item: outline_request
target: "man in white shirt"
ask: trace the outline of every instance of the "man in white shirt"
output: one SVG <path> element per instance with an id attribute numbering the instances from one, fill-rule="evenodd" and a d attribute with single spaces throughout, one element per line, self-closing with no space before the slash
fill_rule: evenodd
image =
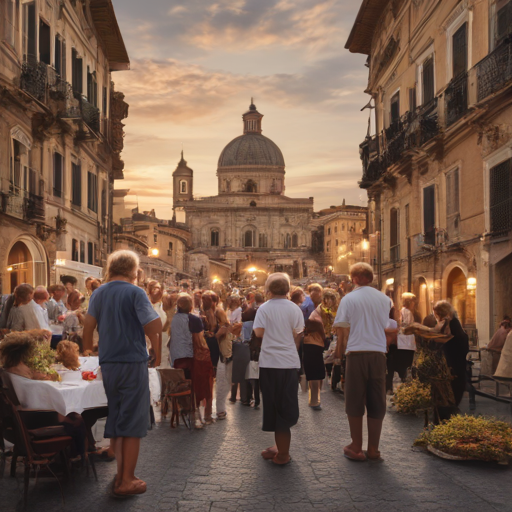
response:
<path id="1" fill-rule="evenodd" d="M 44 286 L 37 286 L 34 292 L 33 299 L 35 305 L 34 309 L 40 325 L 41 329 L 51 330 L 50 328 L 47 308 L 46 305 L 49 299 L 49 294 L 47 290 Z"/>
<path id="2" fill-rule="evenodd" d="M 33 287 L 29 284 L 24 283 L 17 286 L 14 291 L 15 299 L 15 306 L 10 311 L 7 328 L 13 331 L 23 331 L 41 328 L 37 314 L 35 309 L 37 306 L 33 300 L 33 295 L 34 291 Z"/>
<path id="3" fill-rule="evenodd" d="M 386 411 L 386 391 L 385 387 L 386 371 L 386 337 L 385 332 L 392 303 L 390 298 L 370 286 L 373 281 L 373 268 L 365 263 L 357 263 L 350 268 L 352 281 L 355 286 L 354 290 L 345 296 L 340 303 L 334 323 L 338 339 L 335 356 L 339 360 L 346 352 L 345 391 L 345 404 L 351 433 L 352 443 L 344 448 L 344 455 L 351 460 L 361 461 L 380 458 L 379 445 L 383 419 Z M 366 454 L 362 451 L 363 437 L 363 419 L 366 407 L 368 431 L 368 450 Z"/>
<path id="4" fill-rule="evenodd" d="M 300 365 L 298 350 L 300 335 L 304 328 L 304 317 L 299 307 L 287 298 L 290 287 L 290 281 L 287 274 L 273 273 L 267 280 L 265 287 L 270 299 L 258 308 L 253 325 L 254 334 L 263 339 L 259 358 L 260 384 L 263 400 L 263 431 L 275 432 L 275 445 L 263 451 L 261 455 L 279 465 L 288 464 L 291 460 L 289 453 L 291 438 L 290 428 L 296 424 L 299 418 L 298 395 L 298 372 Z"/>

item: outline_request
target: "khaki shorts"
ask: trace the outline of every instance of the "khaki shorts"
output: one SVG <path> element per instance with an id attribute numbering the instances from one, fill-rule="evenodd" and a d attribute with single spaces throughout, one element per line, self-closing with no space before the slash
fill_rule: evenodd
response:
<path id="1" fill-rule="evenodd" d="M 360 417 L 364 416 L 366 407 L 367 417 L 375 419 L 383 419 L 386 412 L 386 356 L 383 352 L 370 351 L 365 352 L 349 352 L 347 355 L 345 377 L 345 396 L 346 412 L 348 416 L 356 417 Z"/>

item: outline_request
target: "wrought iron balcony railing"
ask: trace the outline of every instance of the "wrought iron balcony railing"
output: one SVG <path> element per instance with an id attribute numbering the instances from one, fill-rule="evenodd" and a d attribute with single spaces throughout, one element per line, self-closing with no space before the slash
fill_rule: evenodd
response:
<path id="1" fill-rule="evenodd" d="M 47 65 L 32 59 L 23 63 L 20 79 L 20 88 L 30 94 L 39 101 L 45 103 L 47 99 Z"/>
<path id="2" fill-rule="evenodd" d="M 461 74 L 454 78 L 452 80 L 445 91 L 445 100 L 446 122 L 447 127 L 451 125 L 463 117 L 468 111 L 468 72 Z"/>
<path id="3" fill-rule="evenodd" d="M 512 35 L 503 42 L 492 52 L 478 63 L 476 67 L 477 71 L 477 95 L 478 101 L 482 101 L 492 94 L 502 89 L 508 82 L 512 80 Z"/>
<path id="4" fill-rule="evenodd" d="M 18 184 L 7 180 L 2 180 L 1 201 L 1 206 L 2 212 L 6 214 L 24 221 L 45 223 L 45 204 L 43 196 L 33 193 L 21 188 Z"/>

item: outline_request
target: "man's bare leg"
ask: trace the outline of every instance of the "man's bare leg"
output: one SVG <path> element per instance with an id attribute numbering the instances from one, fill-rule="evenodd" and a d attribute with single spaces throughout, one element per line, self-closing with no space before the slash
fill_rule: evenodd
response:
<path id="1" fill-rule="evenodd" d="M 110 443 L 110 447 L 114 451 L 117 464 L 117 472 L 115 484 L 115 488 L 117 488 L 121 485 L 123 470 L 122 444 L 122 438 L 111 438 Z"/>
<path id="2" fill-rule="evenodd" d="M 273 459 L 275 463 L 281 464 L 285 464 L 289 462 L 290 458 L 289 451 L 291 440 L 291 433 L 289 430 L 286 432 L 275 432 L 275 438 L 277 450 L 277 453 Z"/>
<path id="3" fill-rule="evenodd" d="M 381 433 L 382 428 L 383 420 L 367 417 L 368 433 L 368 451 L 367 449 L 368 458 L 373 459 L 379 459 L 380 457 L 379 445 Z"/>
<path id="4" fill-rule="evenodd" d="M 362 450 L 363 436 L 363 417 L 357 417 L 347 416 L 348 418 L 352 442 L 344 448 L 344 452 L 347 457 L 352 459 L 359 460 L 363 460 L 367 459 Z"/>
<path id="5" fill-rule="evenodd" d="M 118 480 L 121 473 L 121 483 L 115 488 L 116 493 L 123 494 L 143 494 L 146 490 L 146 483 L 136 477 L 134 473 L 138 458 L 140 447 L 140 438 L 130 437 L 125 437 L 116 439 L 116 458 L 118 462 Z M 121 463 L 119 463 L 119 456 L 121 459 Z"/>

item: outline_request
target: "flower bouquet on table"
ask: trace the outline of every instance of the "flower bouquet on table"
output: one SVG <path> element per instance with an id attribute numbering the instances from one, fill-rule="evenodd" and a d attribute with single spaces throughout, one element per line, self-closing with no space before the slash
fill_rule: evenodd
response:
<path id="1" fill-rule="evenodd" d="M 431 426 L 415 441 L 414 446 L 420 446 L 425 447 L 432 453 L 443 458 L 453 460 L 470 460 L 493 461 L 507 465 L 512 457 L 512 424 L 490 417 L 478 417 L 467 415 L 458 415 L 436 426 Z"/>

